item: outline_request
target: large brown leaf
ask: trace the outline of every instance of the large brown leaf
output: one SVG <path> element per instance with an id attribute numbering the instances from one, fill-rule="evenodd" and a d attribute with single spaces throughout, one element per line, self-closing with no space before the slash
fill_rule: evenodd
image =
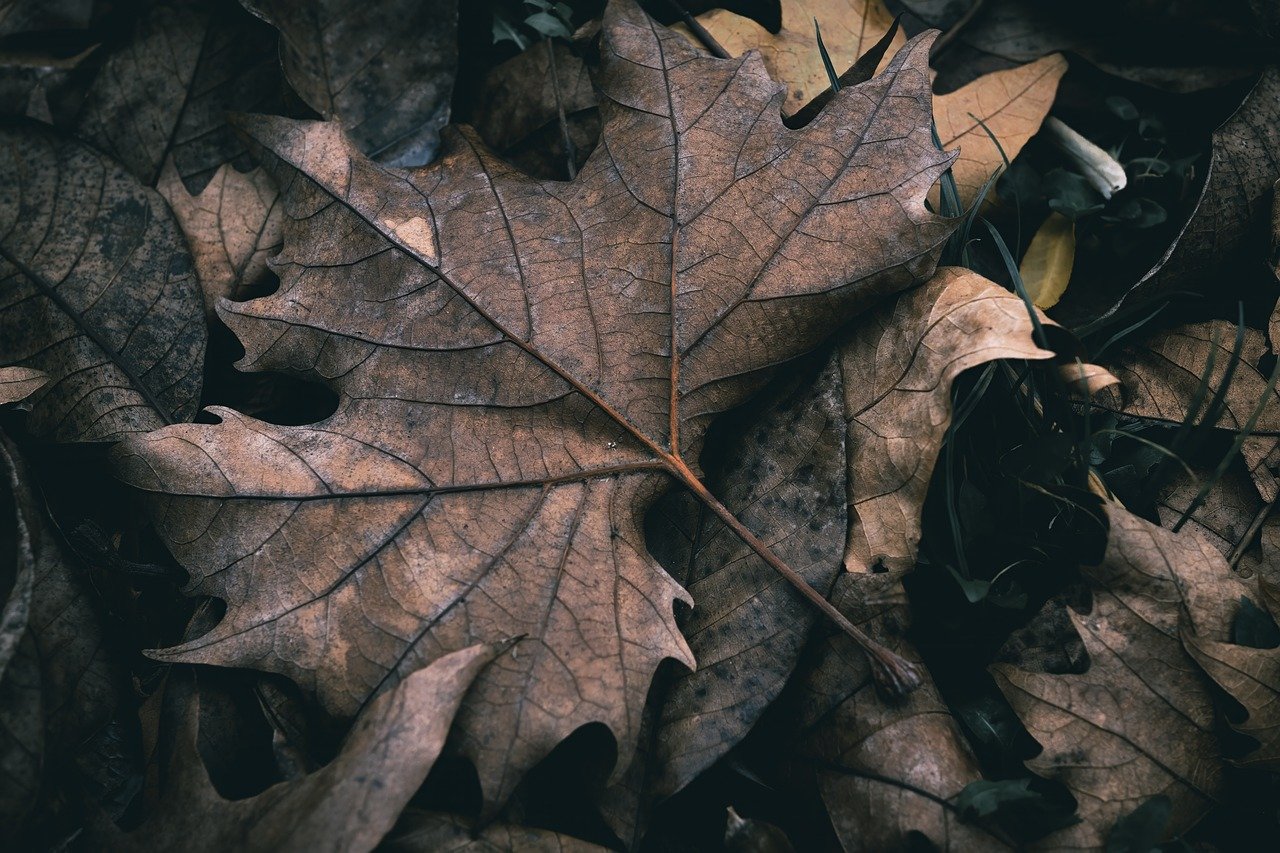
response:
<path id="1" fill-rule="evenodd" d="M 171 752 L 159 803 L 141 826 L 126 835 L 102 820 L 98 828 L 100 841 L 118 850 L 265 851 L 365 851 L 373 849 L 390 828 L 430 770 L 442 748 L 455 712 L 475 677 L 499 652 L 494 646 L 476 645 L 444 656 L 371 703 L 357 720 L 336 758 L 320 770 L 299 779 L 278 783 L 255 797 L 232 801 L 223 799 L 212 786 L 196 747 L 199 698 L 190 698 Z"/>
<path id="2" fill-rule="evenodd" d="M 331 124 L 256 118 L 245 122 L 285 191 L 286 231 L 279 293 L 243 304 L 222 303 L 220 314 L 246 345 L 245 367 L 290 370 L 325 381 L 341 395 L 337 413 L 315 426 L 280 428 L 220 408 L 221 425 L 181 425 L 126 444 L 116 455 L 122 478 L 153 495 L 155 518 L 172 551 L 192 572 L 191 591 L 225 598 L 228 615 L 209 635 L 160 654 L 166 659 L 263 668 L 295 678 L 334 712 L 351 714 L 376 693 L 450 649 L 522 633 L 529 639 L 484 674 L 460 715 L 460 748 L 476 762 L 490 803 L 504 799 L 523 772 L 581 724 L 603 721 L 617 737 L 624 769 L 653 671 L 664 657 L 694 663 L 671 610 L 684 591 L 646 554 L 642 513 L 670 477 L 687 485 L 780 571 L 791 571 L 710 495 L 693 470 L 706 422 L 755 390 L 775 365 L 816 345 L 838 322 L 928 275 L 952 225 L 928 213 L 922 199 L 947 162 L 930 140 L 926 37 L 908 44 L 884 75 L 841 93 L 818 119 L 798 132 L 781 125 L 781 94 L 756 55 L 730 61 L 709 58 L 651 21 L 630 1 L 612 3 L 605 17 L 597 84 L 605 95 L 603 141 L 574 183 L 538 183 L 517 174 L 463 132 L 433 167 L 397 172 L 370 162 Z M 880 675 L 907 679 L 892 656 L 878 655 Z"/>
<path id="3" fill-rule="evenodd" d="M 502 853 L 518 851 L 525 853 L 604 853 L 608 849 L 565 835 L 547 830 L 497 823 L 479 827 L 455 815 L 407 810 L 394 831 L 379 848 L 390 853 L 435 853 L 443 850 L 452 853 Z"/>
<path id="4" fill-rule="evenodd" d="M 106 441 L 191 418 L 198 407 L 206 333 L 189 253 L 162 199 L 100 153 L 31 123 L 0 130 L 0 282 L 0 365 L 18 365 L 43 371 L 50 379 L 31 399 L 31 430 L 60 441 Z"/>
<path id="5" fill-rule="evenodd" d="M 1236 763 L 1246 767 L 1271 771 L 1280 770 L 1280 649 L 1261 649 L 1190 635 L 1184 639 L 1191 655 L 1218 684 L 1244 708 L 1244 719 L 1233 723 L 1233 728 L 1256 741 L 1258 745 Z M 1280 619 L 1280 588 L 1263 580 L 1259 586 L 1261 600 L 1273 619 Z"/>
<path id="6" fill-rule="evenodd" d="M 1113 504 L 1106 507 L 1111 527 L 1103 563 L 1084 572 L 1093 585 L 1093 608 L 1086 616 L 1069 612 L 1090 659 L 1089 670 L 1079 674 L 1032 673 L 1002 663 L 992 668 L 998 684 L 1043 752 L 1027 763 L 1032 770 L 1065 783 L 1077 800 L 1081 823 L 1048 836 L 1041 844 L 1050 849 L 1101 848 L 1114 822 L 1154 795 L 1171 799 L 1174 811 L 1165 832 L 1171 837 L 1191 827 L 1223 793 L 1223 764 L 1216 734 L 1213 697 L 1204 674 L 1183 648 L 1181 633 L 1188 630 L 1207 640 L 1226 641 L 1242 588 L 1221 556 L 1195 534 L 1164 531 Z"/>
<path id="7" fill-rule="evenodd" d="M 287 78 L 300 97 L 327 119 L 340 122 L 361 151 L 389 165 L 416 166 L 430 161 L 437 150 L 440 129 L 447 123 L 457 57 L 457 0 L 240 0 L 250 11 L 272 24 L 281 32 L 280 57 Z"/>

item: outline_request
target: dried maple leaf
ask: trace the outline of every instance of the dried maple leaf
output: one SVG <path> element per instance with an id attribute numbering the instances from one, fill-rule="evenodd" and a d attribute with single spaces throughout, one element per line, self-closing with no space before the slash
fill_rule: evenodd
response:
<path id="1" fill-rule="evenodd" d="M 278 203 L 278 192 L 272 180 L 260 168 L 244 174 L 228 164 L 221 166 L 201 193 L 194 196 L 188 193 L 170 161 L 161 175 L 158 190 L 164 196 L 188 240 L 207 311 L 211 314 L 219 298 L 243 299 L 250 295 L 252 287 L 260 282 L 267 271 L 267 259 L 280 249 L 282 216 Z"/>
<path id="2" fill-rule="evenodd" d="M 1280 651 L 1275 648 L 1261 649 L 1191 635 L 1184 638 L 1188 651 L 1215 682 L 1244 708 L 1245 719 L 1232 723 L 1233 729 L 1256 740 L 1258 746 L 1236 762 L 1241 766 L 1275 772 L 1280 770 Z M 1280 588 L 1264 580 L 1260 582 L 1260 597 L 1273 619 L 1280 619 Z"/>
<path id="3" fill-rule="evenodd" d="M 302 99 L 327 119 L 340 122 L 360 150 L 388 165 L 417 166 L 432 160 L 438 146 L 440 129 L 448 122 L 457 54 L 457 0 L 241 0 L 242 5 L 280 30 L 280 57 L 287 79 Z"/>
<path id="4" fill-rule="evenodd" d="M 694 663 L 671 612 L 683 592 L 646 553 L 642 512 L 670 478 L 688 487 L 777 570 L 799 578 L 709 493 L 694 469 L 706 422 L 752 393 L 777 364 L 814 346 L 844 319 L 928 275 L 953 224 L 928 213 L 922 198 L 949 161 L 931 144 L 926 37 L 910 42 L 881 77 L 841 92 L 818 119 L 800 131 L 782 126 L 779 92 L 756 55 L 730 61 L 707 58 L 626 1 L 606 11 L 597 84 L 605 95 L 603 141 L 574 183 L 538 183 L 511 170 L 464 132 L 431 168 L 397 172 L 368 161 L 333 125 L 253 117 L 242 126 L 270 155 L 269 167 L 285 190 L 286 227 L 279 293 L 245 303 L 222 303 L 219 313 L 245 344 L 247 368 L 290 370 L 325 380 L 341 396 L 336 414 L 313 427 L 275 427 L 220 408 L 221 424 L 172 427 L 120 446 L 116 457 L 122 478 L 153 495 L 155 518 L 172 551 L 192 571 L 192 590 L 227 600 L 227 617 L 207 636 L 159 654 L 165 659 L 255 667 L 284 673 L 315 692 L 330 710 L 349 715 L 376 693 L 448 650 L 480 640 L 527 633 L 529 640 L 483 675 L 460 715 L 460 748 L 477 764 L 489 804 L 503 800 L 524 771 L 579 725 L 603 721 L 617 737 L 625 768 L 653 670 L 664 657 Z M 898 659 L 867 643 L 887 685 L 911 680 Z"/>
<path id="5" fill-rule="evenodd" d="M 1084 616 L 1068 611 L 1091 659 L 1088 670 L 1079 674 L 1033 673 L 1002 664 L 992 667 L 997 683 L 1043 752 L 1026 763 L 1030 769 L 1064 783 L 1075 797 L 1082 822 L 1048 836 L 1041 844 L 1051 849 L 1101 848 L 1114 822 L 1154 795 L 1169 796 L 1174 806 L 1166 836 L 1178 835 L 1192 826 L 1223 793 L 1223 765 L 1215 729 L 1214 699 L 1203 673 L 1183 648 L 1182 632 L 1189 630 L 1207 640 L 1226 641 L 1243 587 L 1218 553 L 1193 533 L 1174 534 L 1153 525 L 1112 504 L 1106 507 L 1111 529 L 1103 563 L 1083 570 L 1093 587 L 1093 609 Z"/>
<path id="6" fill-rule="evenodd" d="M 32 431 L 59 441 L 107 441 L 194 417 L 200 395 L 206 332 L 189 254 L 162 199 L 100 153 L 31 123 L 0 130 L 0 278 L 5 284 L 0 308 L 0 363 L 41 370 L 50 377 L 47 384 L 30 398 Z"/>
<path id="7" fill-rule="evenodd" d="M 167 772 L 156 808 L 139 827 L 125 835 L 102 817 L 95 828 L 99 842 L 114 850 L 265 851 L 371 851 L 394 824 L 405 804 L 421 785 L 441 751 L 457 708 L 477 675 L 501 650 L 490 645 L 477 645 L 445 655 L 371 702 L 359 717 L 334 760 L 313 774 L 277 784 L 253 797 L 233 801 L 222 798 L 213 787 L 197 749 L 199 694 L 190 695 L 167 764 Z"/>
<path id="8" fill-rule="evenodd" d="M 1164 331 L 1118 353 L 1111 368 L 1121 383 L 1122 410 L 1128 414 L 1183 423 L 1210 366 L 1206 400 L 1195 417 L 1202 421 L 1209 407 L 1208 401 L 1224 383 L 1234 348 L 1236 325 L 1221 321 L 1212 321 Z M 1255 434 L 1247 437 L 1240 451 L 1257 488 L 1268 503 L 1280 492 L 1280 483 L 1268 468 L 1269 457 L 1280 444 L 1280 395 L 1268 390 L 1268 379 L 1257 367 L 1267 348 L 1262 334 L 1247 328 L 1239 362 L 1231 378 L 1217 426 L 1237 431 L 1247 423 L 1263 397 L 1269 399 L 1254 428 Z"/>
<path id="9" fill-rule="evenodd" d="M 1061 55 L 1053 54 L 1023 66 L 987 74 L 953 92 L 934 96 L 934 118 L 943 150 L 959 147 L 960 155 L 952 167 L 963 207 L 974 203 L 988 179 L 1002 166 L 1005 157 L 1012 160 L 1039 128 L 1052 105 L 1060 79 L 1068 66 Z M 782 30 L 775 36 L 751 20 L 720 9 L 698 17 L 710 33 L 734 55 L 749 49 L 759 49 L 772 76 L 788 86 L 787 111 L 796 111 L 830 86 L 811 22 L 816 15 L 822 27 L 823 42 L 837 68 L 852 62 L 888 33 L 894 20 L 879 0 L 811 0 L 794 4 L 805 12 L 795 18 L 801 25 L 797 31 L 788 30 L 789 17 L 784 14 Z M 889 47 L 889 56 L 902 45 L 903 38 L 900 33 Z M 992 133 L 999 141 L 999 146 L 990 138 Z"/>

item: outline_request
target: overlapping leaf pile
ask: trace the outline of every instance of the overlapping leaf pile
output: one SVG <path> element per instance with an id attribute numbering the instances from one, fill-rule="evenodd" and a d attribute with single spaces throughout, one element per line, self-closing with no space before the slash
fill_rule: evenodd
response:
<path id="1" fill-rule="evenodd" d="M 1012 1 L 938 35 L 870 0 L 783 2 L 773 30 L 720 8 L 669 29 L 636 2 L 492 4 L 480 27 L 452 2 L 16 2 L 0 16 L 0 35 L 58 29 L 22 52 L 0 39 L 6 165 L 0 172 L 0 446 L 4 558 L 0 565 L 0 812 L 25 847 L 321 849 L 829 849 L 1143 849 L 1196 832 L 1227 845 L 1270 819 L 1262 806 L 1227 830 L 1201 818 L 1255 808 L 1238 790 L 1274 790 L 1280 744 L 1279 401 L 1268 296 L 1164 310 L 1169 296 L 1209 293 L 1218 269 L 1274 270 L 1260 233 L 1280 160 L 1272 70 L 1248 53 L 1183 70 L 1049 20 L 1037 38 L 1016 35 L 1037 14 Z M 1155 252 L 1127 249 L 1150 271 L 1108 291 L 1070 263 L 1150 224 L 1156 156 L 1128 160 L 1130 188 L 1092 204 L 1089 170 L 1121 163 L 1062 123 L 1104 72 L 1068 73 L 1078 62 L 1185 93 L 1225 82 L 1241 107 L 1215 131 L 1203 175 Z M 1055 275 L 1052 319 L 1036 309 L 1023 276 Z M 947 24 L 947 11 L 922 1 L 906 7 Z M 1035 260 L 1050 239 L 1064 264 Z"/>

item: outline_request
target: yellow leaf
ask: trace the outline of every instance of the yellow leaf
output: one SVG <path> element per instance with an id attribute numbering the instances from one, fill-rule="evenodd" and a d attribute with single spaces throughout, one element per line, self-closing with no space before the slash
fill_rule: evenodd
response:
<path id="1" fill-rule="evenodd" d="M 1066 289 L 1072 273 L 1075 250 L 1074 222 L 1059 213 L 1052 212 L 1034 236 L 1020 266 L 1020 273 L 1027 291 L 1036 306 L 1042 309 L 1048 309 L 1057 303 Z"/>

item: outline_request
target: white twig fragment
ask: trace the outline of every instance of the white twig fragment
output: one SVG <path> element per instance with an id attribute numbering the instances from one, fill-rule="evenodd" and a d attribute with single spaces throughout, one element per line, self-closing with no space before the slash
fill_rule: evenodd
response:
<path id="1" fill-rule="evenodd" d="M 1109 154 L 1055 117 L 1047 117 L 1042 126 L 1051 141 L 1072 159 L 1092 186 L 1106 199 L 1110 199 L 1114 193 L 1124 189 L 1127 183 L 1127 177 L 1123 167 Z"/>

